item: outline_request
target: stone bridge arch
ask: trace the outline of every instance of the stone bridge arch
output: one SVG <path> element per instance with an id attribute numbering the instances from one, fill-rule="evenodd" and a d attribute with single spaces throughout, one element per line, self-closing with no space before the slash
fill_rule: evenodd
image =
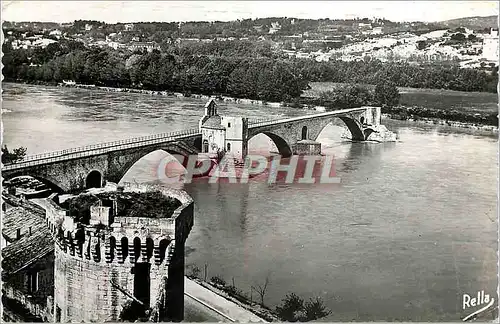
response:
<path id="1" fill-rule="evenodd" d="M 199 153 L 184 148 L 175 144 L 169 144 L 160 146 L 144 147 L 128 150 L 119 154 L 114 154 L 110 157 L 109 166 L 109 170 L 106 178 L 115 183 L 119 183 L 130 169 L 142 158 L 149 154 L 157 151 L 161 151 L 169 154 L 175 157 L 178 156 L 183 156 L 185 160 L 179 161 L 185 168 L 187 164 L 187 159 L 191 154 L 195 154 Z M 152 172 L 156 172 L 156 170 L 152 170 Z"/>
<path id="2" fill-rule="evenodd" d="M 298 141 L 305 140 L 311 140 L 316 141 L 323 129 L 329 124 L 334 122 L 336 118 L 342 120 L 352 134 L 352 139 L 362 141 L 366 138 L 360 118 L 365 119 L 364 112 L 339 115 L 321 116 L 322 117 L 311 116 L 311 118 L 306 118 L 293 121 L 287 121 L 273 124 L 254 127 L 250 127 L 248 131 L 248 140 L 258 134 L 262 133 L 271 138 L 277 147 L 280 153 L 284 157 L 289 157 L 292 153 L 292 148 Z"/>
<path id="3" fill-rule="evenodd" d="M 307 125 L 308 129 L 308 137 L 307 139 L 316 141 L 319 136 L 325 127 L 330 124 L 334 124 L 336 119 L 341 119 L 350 132 L 353 140 L 361 141 L 365 140 L 365 136 L 363 131 L 363 127 L 360 119 L 355 116 L 332 116 L 313 120 L 305 122 L 303 125 Z M 360 117 L 363 118 L 363 116 Z"/>
<path id="4" fill-rule="evenodd" d="M 289 140 L 291 140 L 282 135 L 284 134 L 280 134 L 277 132 L 263 131 L 259 132 L 256 132 L 251 134 L 251 136 L 246 140 L 248 141 L 255 136 L 261 134 L 263 134 L 270 138 L 273 142 L 277 148 L 280 155 L 284 157 L 288 157 L 288 156 L 292 155 L 292 151 Z"/>

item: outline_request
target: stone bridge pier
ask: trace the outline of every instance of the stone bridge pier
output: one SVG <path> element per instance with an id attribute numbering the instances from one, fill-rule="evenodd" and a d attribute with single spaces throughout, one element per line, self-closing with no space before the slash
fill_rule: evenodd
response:
<path id="1" fill-rule="evenodd" d="M 262 133 L 268 136 L 275 144 L 280 154 L 284 157 L 288 157 L 295 154 L 307 154 L 312 155 L 321 153 L 321 144 L 316 141 L 323 129 L 336 118 L 338 118 L 343 121 L 349 130 L 353 141 L 365 141 L 368 137 L 381 123 L 381 111 L 380 107 L 365 107 L 356 109 L 336 111 L 319 114 L 304 116 L 271 122 L 249 125 L 246 139 L 247 143 L 254 136 Z"/>

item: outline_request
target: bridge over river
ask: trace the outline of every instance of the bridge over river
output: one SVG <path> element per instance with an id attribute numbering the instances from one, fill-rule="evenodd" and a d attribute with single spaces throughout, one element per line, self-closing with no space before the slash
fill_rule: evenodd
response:
<path id="1" fill-rule="evenodd" d="M 140 159 L 153 151 L 162 150 L 172 154 L 187 156 L 202 153 L 202 132 L 201 127 L 197 129 L 190 129 L 92 145 L 28 156 L 22 160 L 2 166 L 2 175 L 5 180 L 23 175 L 29 175 L 64 191 L 72 191 L 86 188 L 102 186 L 104 179 L 118 183 L 129 169 Z M 262 133 L 271 138 L 276 145 L 281 155 L 285 157 L 295 153 L 294 146 L 302 141 L 315 141 L 324 127 L 331 123 L 334 118 L 342 119 L 350 131 L 353 140 L 364 141 L 380 124 L 381 113 L 379 107 L 360 107 L 283 119 L 246 120 L 243 140 L 247 143 L 254 136 Z"/>

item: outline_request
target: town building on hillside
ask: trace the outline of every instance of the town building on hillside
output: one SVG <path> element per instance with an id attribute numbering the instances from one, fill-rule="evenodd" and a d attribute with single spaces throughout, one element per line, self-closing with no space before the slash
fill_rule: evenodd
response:
<path id="1" fill-rule="evenodd" d="M 61 28 L 67 28 L 72 27 L 74 23 L 72 22 L 68 22 L 70 23 L 62 23 L 60 24 Z"/>
<path id="2" fill-rule="evenodd" d="M 499 59 L 499 30 L 497 27 L 496 29 L 492 28 L 490 30 L 490 34 L 484 36 L 483 39 L 483 48 L 482 50 L 483 58 L 493 61 L 498 61 Z"/>
<path id="3" fill-rule="evenodd" d="M 124 26 L 124 30 L 127 31 L 132 31 L 134 28 L 134 24 L 130 23 L 129 24 L 125 24 Z"/>
<path id="4" fill-rule="evenodd" d="M 355 22 L 353 25 L 353 27 L 359 30 L 370 30 L 372 29 L 372 25 L 371 23 Z"/>
<path id="5" fill-rule="evenodd" d="M 275 23 L 271 23 L 271 26 L 269 30 L 269 34 L 274 34 L 278 32 L 280 29 L 281 31 L 281 24 L 280 26 L 279 22 L 273 22 Z"/>
<path id="6" fill-rule="evenodd" d="M 198 43 L 200 42 L 200 39 L 196 38 L 177 38 L 175 41 L 176 44 L 179 45 L 184 45 Z"/>
<path id="7" fill-rule="evenodd" d="M 54 36 L 59 38 L 62 34 L 61 30 L 57 29 L 55 30 L 50 31 L 49 35 Z"/>
<path id="8" fill-rule="evenodd" d="M 253 29 L 258 32 L 262 32 L 263 30 L 263 26 L 261 25 L 257 25 L 253 26 Z"/>
<path id="9" fill-rule="evenodd" d="M 383 33 L 383 27 L 374 27 L 371 32 L 372 35 L 382 35 Z"/>
<path id="10" fill-rule="evenodd" d="M 325 24 L 327 25 L 322 25 L 318 27 L 318 32 L 321 33 L 325 34 L 333 33 L 337 33 L 339 32 L 339 28 L 341 28 L 344 26 L 340 26 L 336 24 Z"/>
<path id="11" fill-rule="evenodd" d="M 150 52 L 156 49 L 159 50 L 160 48 L 160 47 L 157 43 L 153 42 L 134 42 L 136 43 L 132 43 L 129 47 L 129 50 L 133 51 L 138 50 L 144 49 Z"/>

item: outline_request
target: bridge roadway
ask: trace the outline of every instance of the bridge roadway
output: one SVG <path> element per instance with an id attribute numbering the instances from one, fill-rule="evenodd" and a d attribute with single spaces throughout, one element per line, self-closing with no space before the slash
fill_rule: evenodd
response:
<path id="1" fill-rule="evenodd" d="M 188 129 L 167 133 L 155 134 L 153 135 L 91 145 L 51 152 L 27 156 L 22 160 L 18 162 L 2 165 L 2 171 L 12 171 L 28 167 L 75 159 L 99 155 L 106 153 L 120 151 L 132 148 L 136 148 L 163 143 L 175 142 L 192 137 L 201 136 L 199 129 Z M 271 126 L 298 122 L 303 121 L 310 121 L 317 118 L 334 117 L 356 112 L 362 112 L 366 110 L 366 107 L 360 107 L 333 111 L 296 117 L 280 119 L 253 119 L 248 121 L 248 130 L 254 130 Z"/>

